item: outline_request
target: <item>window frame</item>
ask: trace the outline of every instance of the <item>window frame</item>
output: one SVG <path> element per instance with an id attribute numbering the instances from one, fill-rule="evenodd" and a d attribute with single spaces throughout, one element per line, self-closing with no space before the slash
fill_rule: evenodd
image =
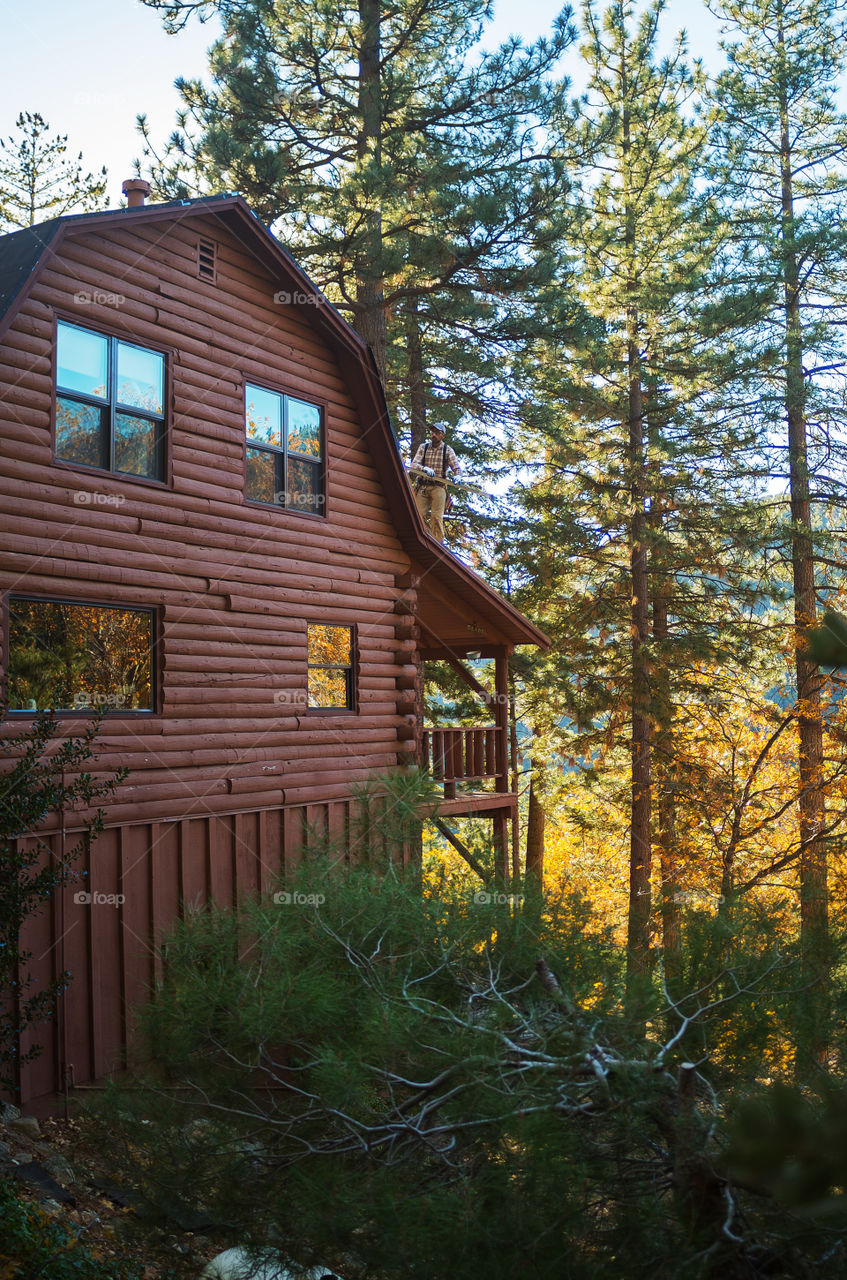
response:
<path id="1" fill-rule="evenodd" d="M 358 676 L 359 667 L 358 628 L 355 623 L 346 623 L 323 619 L 312 619 L 306 621 L 306 710 L 309 715 L 325 716 L 338 715 L 346 717 L 359 714 L 358 692 L 359 682 Z M 350 665 L 342 668 L 339 664 L 309 663 L 309 630 L 312 626 L 345 628 L 350 634 Z M 309 674 L 312 669 L 319 670 L 343 670 L 347 672 L 347 691 L 348 705 L 344 707 L 317 707 L 309 705 Z"/>
<path id="2" fill-rule="evenodd" d="M 11 653 L 11 604 L 16 600 L 39 603 L 60 604 L 92 608 L 112 609 L 149 614 L 151 619 L 151 674 L 150 679 L 152 708 L 121 708 L 113 710 L 106 709 L 103 716 L 113 722 L 122 718 L 150 720 L 162 715 L 162 665 L 160 658 L 163 628 L 161 607 L 117 601 L 96 600 L 88 598 L 75 598 L 22 591 L 9 590 L 3 596 L 3 692 L 7 700 L 9 695 L 9 676 Z M 56 717 L 89 719 L 98 710 L 96 706 L 56 709 L 52 712 Z M 7 708 L 4 714 L 15 718 L 36 717 L 47 713 L 48 709 Z"/>
<path id="3" fill-rule="evenodd" d="M 242 388 L 242 426 L 244 443 L 243 464 L 243 499 L 246 505 L 268 511 L 276 511 L 324 522 L 327 517 L 327 481 L 328 475 L 327 452 L 327 404 L 324 399 L 264 381 L 255 380 L 245 376 Z M 248 493 L 247 452 L 249 448 L 262 450 L 274 456 L 276 493 L 288 491 L 288 447 L 287 416 L 284 409 L 285 399 L 297 400 L 319 410 L 321 455 L 318 459 L 292 451 L 295 460 L 301 458 L 317 468 L 320 478 L 320 511 L 312 511 L 296 504 L 289 505 L 253 498 Z M 284 446 L 277 446 L 251 441 L 246 432 L 248 386 L 276 396 L 282 400 L 282 419 Z M 281 458 L 281 485 L 278 466 L 276 458 Z"/>
<path id="4" fill-rule="evenodd" d="M 171 488 L 172 460 L 172 432 L 169 425 L 173 422 L 172 379 L 173 348 L 150 345 L 138 340 L 137 335 L 106 326 L 81 323 L 79 317 L 62 310 L 55 310 L 53 327 L 51 429 L 52 463 L 58 468 L 111 478 L 117 481 L 163 489 Z M 60 456 L 57 452 L 57 401 L 60 396 L 107 410 L 108 419 L 110 463 L 114 459 L 115 441 L 115 414 L 122 411 L 131 416 L 131 405 L 120 409 L 115 398 L 115 385 L 117 377 L 117 347 L 119 343 L 161 356 L 163 360 L 163 411 L 160 417 L 141 410 L 136 415 L 158 423 L 157 446 L 158 476 L 154 477 L 97 466 Z M 109 394 L 105 401 L 76 391 L 61 391 L 58 384 L 58 335 L 60 324 L 75 328 L 108 340 Z"/>

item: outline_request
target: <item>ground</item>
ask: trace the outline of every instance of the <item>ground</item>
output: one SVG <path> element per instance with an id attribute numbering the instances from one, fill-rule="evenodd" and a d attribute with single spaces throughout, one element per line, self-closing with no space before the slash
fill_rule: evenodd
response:
<path id="1" fill-rule="evenodd" d="M 197 1276 L 206 1261 L 233 1243 L 225 1237 L 147 1227 L 140 1223 L 128 1199 L 104 1170 L 102 1158 L 102 1139 L 80 1118 L 57 1118 L 38 1121 L 38 1132 L 26 1133 L 12 1111 L 5 1110 L 0 1128 L 0 1177 L 13 1177 L 18 1187 L 21 1199 L 38 1205 L 43 1213 L 60 1221 L 74 1232 L 92 1253 L 104 1261 L 113 1259 L 134 1265 L 141 1280 L 160 1280 L 172 1276 Z"/>

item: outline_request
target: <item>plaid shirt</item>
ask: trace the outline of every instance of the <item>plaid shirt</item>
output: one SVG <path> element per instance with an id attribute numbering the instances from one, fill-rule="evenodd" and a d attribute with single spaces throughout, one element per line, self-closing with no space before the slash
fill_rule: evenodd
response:
<path id="1" fill-rule="evenodd" d="M 448 469 L 456 473 L 460 470 L 455 451 L 443 441 L 436 445 L 429 443 L 420 445 L 413 459 L 412 466 L 416 468 L 427 467 L 432 469 L 437 477 L 443 477 Z M 416 477 L 419 482 L 426 484 L 426 480 Z"/>

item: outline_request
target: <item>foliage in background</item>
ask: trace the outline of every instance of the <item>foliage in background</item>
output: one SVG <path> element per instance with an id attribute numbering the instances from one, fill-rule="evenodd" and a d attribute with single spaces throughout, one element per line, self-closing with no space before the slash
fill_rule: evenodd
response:
<path id="1" fill-rule="evenodd" d="M 47 122 L 37 113 L 23 112 L 16 119 L 17 136 L 11 135 L 0 142 L 0 232 L 12 231 L 69 213 L 89 211 L 104 207 L 106 187 L 106 168 L 102 168 L 98 174 L 84 172 L 81 152 L 75 159 L 67 155 L 68 135 L 51 134 Z"/>

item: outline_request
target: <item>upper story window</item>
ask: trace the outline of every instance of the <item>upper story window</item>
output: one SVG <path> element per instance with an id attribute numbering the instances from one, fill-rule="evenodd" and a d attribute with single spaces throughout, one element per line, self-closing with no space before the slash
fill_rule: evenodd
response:
<path id="1" fill-rule="evenodd" d="M 8 609 L 8 647 L 7 692 L 9 711 L 62 711 L 151 712 L 155 710 L 154 650 L 155 631 L 154 612 L 148 609 L 11 596 Z"/>
<path id="2" fill-rule="evenodd" d="M 57 333 L 56 417 L 56 455 L 61 461 L 159 481 L 164 480 L 164 401 L 165 359 L 164 354 L 61 321 Z"/>
<path id="3" fill-rule="evenodd" d="M 294 397 L 248 384 L 245 389 L 246 457 L 246 495 L 249 500 L 319 515 L 324 514 L 324 437 L 321 407 Z"/>

